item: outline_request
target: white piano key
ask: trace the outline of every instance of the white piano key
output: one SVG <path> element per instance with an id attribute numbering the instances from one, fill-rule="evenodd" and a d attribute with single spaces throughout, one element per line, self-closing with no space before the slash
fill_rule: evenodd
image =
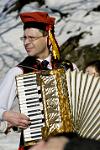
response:
<path id="1" fill-rule="evenodd" d="M 36 93 L 36 94 L 27 95 L 23 94 L 19 95 L 21 94 L 18 95 L 19 99 L 22 99 L 33 98 L 31 97 L 36 98 L 41 98 L 41 94 Z"/>
<path id="2" fill-rule="evenodd" d="M 29 111 L 31 110 L 29 109 L 25 109 L 25 110 L 24 112 L 24 109 L 22 109 L 21 112 L 22 113 L 26 115 L 28 114 L 26 113 L 25 112 L 25 111 Z M 43 111 L 42 110 L 42 108 L 41 110 L 39 106 L 38 110 Z M 35 112 L 37 111 L 37 109 L 32 110 Z"/>
<path id="3" fill-rule="evenodd" d="M 39 101 L 35 103 L 33 102 L 34 103 L 30 103 L 26 104 L 26 103 L 21 105 L 20 103 L 21 108 L 22 107 L 27 106 L 27 107 L 31 105 L 32 105 L 36 106 L 37 104 L 37 106 L 41 104 L 40 103 Z"/>
<path id="4" fill-rule="evenodd" d="M 20 93 L 24 93 L 25 94 L 29 92 L 33 92 L 36 93 L 34 92 L 38 93 L 38 89 L 33 87 L 29 87 L 27 88 L 21 88 L 23 89 L 19 88 L 18 91 Z"/>
<path id="5" fill-rule="evenodd" d="M 34 128 L 34 133 L 37 132 L 41 132 L 41 128 L 36 128 L 35 130 Z M 30 132 L 30 127 L 29 127 L 23 131 L 25 132 L 23 133 Z M 32 130 L 33 130 L 33 129 L 32 128 Z"/>
<path id="6" fill-rule="evenodd" d="M 40 109 L 34 110 L 32 109 L 34 108 L 29 108 L 31 109 L 23 109 L 23 113 L 27 114 L 31 113 L 40 112 L 42 111 Z"/>
<path id="7" fill-rule="evenodd" d="M 34 116 L 42 114 L 41 112 L 37 112 L 35 113 L 31 113 L 25 114 L 30 118 L 32 116 Z"/>
<path id="8" fill-rule="evenodd" d="M 34 140 L 38 140 L 42 139 L 42 136 L 38 136 L 40 137 L 33 137 L 35 138 L 28 137 L 30 138 L 25 138 L 25 142 L 33 141 Z"/>
<path id="9" fill-rule="evenodd" d="M 42 136 L 42 133 L 40 132 L 38 133 L 26 133 L 28 134 L 25 133 L 24 137 L 26 138 L 30 137 L 34 136 L 32 137 Z"/>
<path id="10" fill-rule="evenodd" d="M 27 106 L 27 108 L 33 106 L 34 107 L 38 106 L 42 107 L 42 105 L 38 102 L 36 103 L 32 103 L 20 105 L 20 106 L 24 108 L 25 107 Z"/>
<path id="11" fill-rule="evenodd" d="M 37 120 L 34 120 L 36 119 L 31 120 L 31 124 L 34 123 L 42 123 L 42 119 L 41 118 Z"/>
<path id="12" fill-rule="evenodd" d="M 39 119 L 38 122 L 36 122 L 33 120 L 32 120 L 30 125 L 29 128 L 30 128 L 30 130 L 33 125 L 44 124 L 45 126 L 45 123 L 43 119 Z"/>
<path id="13" fill-rule="evenodd" d="M 26 89 L 30 88 L 37 89 L 37 85 L 35 84 L 26 84 L 18 86 L 18 90 L 22 90 L 28 88 Z"/>
<path id="14" fill-rule="evenodd" d="M 28 136 L 32 134 L 39 134 L 37 135 L 41 134 L 41 130 L 37 132 L 35 131 L 35 127 L 34 129 L 31 129 L 27 131 L 24 131 L 24 133 L 27 137 Z M 40 130 L 42 127 L 41 125 Z"/>
<path id="15" fill-rule="evenodd" d="M 43 113 L 41 111 L 37 111 L 37 112 L 26 113 L 25 115 L 30 116 L 28 117 L 41 114 Z"/>
<path id="16" fill-rule="evenodd" d="M 36 107 L 32 109 L 35 111 L 38 110 L 36 109 L 42 110 L 44 109 L 40 107 Z M 24 111 L 24 109 L 29 111 L 31 109 L 27 108 L 29 109 L 25 108 L 21 108 L 21 113 L 25 112 Z M 32 108 L 32 107 L 31 106 L 31 108 Z"/>
<path id="17" fill-rule="evenodd" d="M 28 109 L 30 107 L 34 107 L 32 108 L 40 106 L 39 102 L 36 103 L 28 104 L 29 105 L 25 104 L 19 106 L 23 109 L 26 108 Z"/>
<path id="18" fill-rule="evenodd" d="M 20 101 L 20 105 L 25 105 L 26 104 L 27 105 L 33 103 L 33 104 L 37 103 L 41 103 L 40 99 L 35 99 L 31 100 L 28 100 L 30 101 L 24 100 Z"/>
<path id="19" fill-rule="evenodd" d="M 18 80 L 17 79 L 18 86 L 19 86 L 30 83 L 37 84 L 36 79 L 31 78 L 31 79 Z"/>
<path id="20" fill-rule="evenodd" d="M 37 87 L 37 83 L 31 82 L 33 83 L 20 83 L 18 86 L 18 88 L 22 89 L 22 88 L 35 86 L 36 87 Z"/>
<path id="21" fill-rule="evenodd" d="M 43 134 L 41 132 L 41 131 L 36 132 L 32 130 L 31 132 L 31 130 L 28 132 L 24 132 L 24 136 L 27 137 L 32 137 L 32 134 L 35 136 Z"/>
<path id="22" fill-rule="evenodd" d="M 40 119 L 43 119 L 44 118 L 44 114 L 40 114 L 42 115 L 32 116 L 30 118 L 30 120 L 38 119 L 36 120 Z"/>
<path id="23" fill-rule="evenodd" d="M 45 123 L 40 123 L 42 124 L 38 124 L 30 125 L 30 131 L 33 127 L 33 129 L 36 127 L 42 127 L 40 128 L 44 127 Z"/>
<path id="24" fill-rule="evenodd" d="M 30 79 L 36 80 L 36 76 L 27 76 L 29 77 L 25 76 L 21 77 L 22 76 L 16 78 L 17 80 L 17 82 L 28 80 L 32 80 Z"/>
<path id="25" fill-rule="evenodd" d="M 23 101 L 27 101 L 34 100 L 38 100 L 39 98 L 40 97 L 35 97 L 32 95 L 27 97 L 21 98 L 19 98 Z"/>
<path id="26" fill-rule="evenodd" d="M 35 89 L 40 90 L 41 89 L 39 85 L 35 84 L 30 84 L 30 86 L 24 86 L 24 83 L 21 87 L 21 85 L 19 86 L 18 84 L 18 89 L 24 91 L 30 89 L 34 89 L 37 88 Z M 28 83 L 28 85 L 29 85 L 29 84 Z"/>

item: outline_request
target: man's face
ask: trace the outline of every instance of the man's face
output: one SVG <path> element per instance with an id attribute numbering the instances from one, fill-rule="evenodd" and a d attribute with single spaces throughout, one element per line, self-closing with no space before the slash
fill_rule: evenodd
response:
<path id="1" fill-rule="evenodd" d="M 99 74 L 96 70 L 95 67 L 91 66 L 89 66 L 86 68 L 86 72 L 90 74 L 94 74 L 95 76 L 99 76 Z"/>
<path id="2" fill-rule="evenodd" d="M 34 28 L 27 28 L 26 30 L 25 28 L 24 35 L 24 45 L 27 52 L 29 56 L 35 56 L 39 58 L 44 58 L 42 57 L 46 58 L 47 57 L 49 52 L 47 46 L 47 36 L 43 36 L 43 33 L 39 31 L 41 30 Z"/>

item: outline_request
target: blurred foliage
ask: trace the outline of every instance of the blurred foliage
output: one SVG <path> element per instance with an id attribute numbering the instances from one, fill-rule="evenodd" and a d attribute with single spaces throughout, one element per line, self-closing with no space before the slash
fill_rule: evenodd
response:
<path id="1" fill-rule="evenodd" d="M 61 48 L 61 55 L 63 60 L 68 60 L 75 63 L 81 71 L 84 68 L 87 63 L 92 61 L 95 60 L 99 59 L 100 61 L 100 43 L 99 43 L 96 45 L 95 46 L 91 44 L 92 45 L 87 45 L 80 47 L 79 46 L 79 40 L 83 37 L 81 36 L 85 33 L 81 33 L 80 35 L 69 38 L 60 48 Z"/>

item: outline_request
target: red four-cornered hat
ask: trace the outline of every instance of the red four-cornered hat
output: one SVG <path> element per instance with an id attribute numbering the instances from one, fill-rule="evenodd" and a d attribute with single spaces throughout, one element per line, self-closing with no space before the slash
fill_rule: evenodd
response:
<path id="1" fill-rule="evenodd" d="M 21 13 L 20 16 L 21 19 L 24 24 L 28 22 L 32 22 L 36 24 L 37 22 L 37 24 L 42 23 L 45 25 L 46 25 L 46 30 L 49 30 L 50 25 L 51 27 L 54 26 L 55 20 L 55 18 L 54 17 L 50 17 L 47 12 L 23 12 L 25 13 Z"/>

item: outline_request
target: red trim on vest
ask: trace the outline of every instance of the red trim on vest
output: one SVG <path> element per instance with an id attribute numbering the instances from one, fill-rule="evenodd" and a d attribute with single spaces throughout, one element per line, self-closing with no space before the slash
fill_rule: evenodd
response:
<path id="1" fill-rule="evenodd" d="M 24 150 L 24 146 L 22 146 L 17 149 L 19 150 Z"/>

